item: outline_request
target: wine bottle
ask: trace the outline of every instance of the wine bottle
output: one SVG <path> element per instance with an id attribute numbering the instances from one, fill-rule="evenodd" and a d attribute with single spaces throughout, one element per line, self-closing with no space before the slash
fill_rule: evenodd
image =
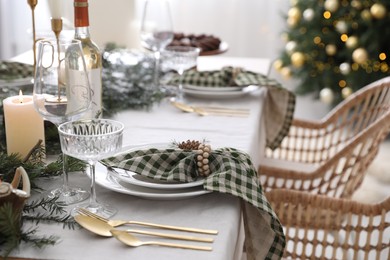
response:
<path id="1" fill-rule="evenodd" d="M 92 98 L 91 107 L 90 111 L 85 114 L 82 118 L 98 118 L 102 117 L 102 56 L 100 51 L 98 47 L 91 39 L 89 31 L 89 21 L 88 4 L 88 0 L 74 0 L 74 16 L 75 34 L 74 38 L 81 41 L 83 51 L 88 74 L 92 93 L 91 94 Z"/>

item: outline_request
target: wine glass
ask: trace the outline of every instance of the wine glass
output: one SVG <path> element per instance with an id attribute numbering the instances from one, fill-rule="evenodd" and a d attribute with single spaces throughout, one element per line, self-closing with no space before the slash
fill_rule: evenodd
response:
<path id="1" fill-rule="evenodd" d="M 173 28 L 169 2 L 165 0 L 147 0 L 144 5 L 141 26 L 141 32 L 140 34 L 142 46 L 154 52 L 155 64 L 153 80 L 153 84 L 156 89 L 159 87 L 159 76 L 160 58 L 161 52 L 173 39 Z"/>
<path id="2" fill-rule="evenodd" d="M 184 71 L 197 66 L 197 59 L 200 53 L 200 49 L 195 47 L 187 46 L 169 46 L 165 48 L 162 54 L 164 67 L 174 70 L 179 74 L 179 84 L 176 96 L 176 99 L 181 100 L 183 99 L 183 94 L 182 79 Z"/>
<path id="3" fill-rule="evenodd" d="M 76 40 L 59 38 L 60 39 L 45 39 L 37 42 L 37 62 L 35 70 L 33 97 L 34 107 L 44 119 L 50 121 L 57 126 L 61 123 L 79 118 L 90 108 L 91 100 L 91 92 L 85 64 L 84 57 L 80 41 Z M 67 162 L 67 156 L 63 155 L 63 186 L 47 192 L 49 197 L 58 197 L 58 201 L 68 205 L 82 201 L 88 198 L 89 192 L 77 187 L 70 187 L 68 183 Z"/>
<path id="4" fill-rule="evenodd" d="M 124 125 L 120 122 L 107 119 L 92 119 L 90 120 L 82 120 L 64 123 L 59 126 L 59 132 L 61 147 L 64 153 L 70 156 L 87 161 L 90 166 L 91 188 L 91 195 L 88 203 L 77 206 L 73 210 L 73 215 L 77 214 L 79 206 L 103 217 L 108 218 L 114 215 L 117 211 L 116 209 L 109 205 L 98 202 L 96 198 L 95 183 L 95 166 L 97 161 L 103 159 L 108 158 L 121 149 L 122 145 L 123 133 Z"/>

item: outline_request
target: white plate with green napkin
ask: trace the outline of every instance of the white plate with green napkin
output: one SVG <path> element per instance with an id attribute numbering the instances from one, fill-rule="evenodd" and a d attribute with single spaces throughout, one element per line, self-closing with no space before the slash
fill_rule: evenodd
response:
<path id="1" fill-rule="evenodd" d="M 130 195 L 147 199 L 158 200 L 174 200 L 185 199 L 207 194 L 212 192 L 204 189 L 203 190 L 203 186 L 200 186 L 183 189 L 173 189 L 169 190 L 159 189 L 152 189 L 131 184 L 127 183 L 115 178 L 115 176 L 111 175 L 106 167 L 100 163 L 96 163 L 96 175 L 95 180 L 98 185 L 113 191 L 124 194 Z"/>
<path id="2" fill-rule="evenodd" d="M 254 85 L 249 85 L 251 86 L 244 87 L 239 90 L 234 90 L 224 91 L 214 90 L 210 86 L 210 90 L 196 90 L 183 88 L 183 92 L 186 94 L 194 97 L 203 98 L 219 99 L 234 98 L 244 96 L 255 91 L 259 89 L 259 87 Z"/>
<path id="3" fill-rule="evenodd" d="M 133 172 L 121 169 L 115 168 L 112 170 L 108 168 L 109 173 L 119 180 L 125 183 L 133 185 L 153 189 L 157 189 L 170 190 L 181 189 L 192 188 L 198 186 L 203 185 L 203 179 L 200 179 L 193 182 L 183 182 L 167 181 L 152 179 L 138 174 Z"/>

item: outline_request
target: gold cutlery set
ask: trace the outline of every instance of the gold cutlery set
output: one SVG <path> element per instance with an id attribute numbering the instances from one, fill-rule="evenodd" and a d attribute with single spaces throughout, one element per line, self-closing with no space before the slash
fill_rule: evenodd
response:
<path id="1" fill-rule="evenodd" d="M 249 109 L 233 108 L 222 107 L 204 106 L 195 106 L 176 101 L 171 101 L 171 104 L 175 107 L 184 112 L 193 113 L 195 113 L 202 116 L 209 116 L 207 115 L 216 116 L 220 116 L 241 117 L 248 117 L 250 112 Z"/>
<path id="2" fill-rule="evenodd" d="M 182 231 L 194 233 L 199 233 L 211 235 L 217 235 L 218 231 L 214 230 L 200 229 L 185 227 L 173 226 L 151 223 L 135 221 L 113 220 L 106 219 L 87 210 L 82 208 L 80 208 L 78 212 L 79 214 L 73 217 L 79 225 L 95 234 L 106 237 L 115 237 L 116 239 L 129 246 L 136 247 L 144 245 L 154 245 L 179 248 L 196 250 L 211 251 L 213 247 L 207 246 L 201 246 L 185 244 L 163 242 L 159 241 L 141 241 L 130 233 L 153 236 L 171 239 L 191 241 L 207 243 L 213 243 L 214 239 L 209 237 L 205 237 L 181 235 L 170 233 L 165 233 L 134 229 L 129 229 L 123 230 L 114 228 L 123 225 L 138 225 L 143 226 L 163 229 L 167 230 Z"/>

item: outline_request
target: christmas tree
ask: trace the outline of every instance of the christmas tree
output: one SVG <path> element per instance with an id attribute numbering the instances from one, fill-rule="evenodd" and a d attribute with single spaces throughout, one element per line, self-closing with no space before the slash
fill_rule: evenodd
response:
<path id="1" fill-rule="evenodd" d="M 390 0 L 292 0 L 291 7 L 286 14 L 287 28 L 282 35 L 286 42 L 285 49 L 280 53 L 280 58 L 275 61 L 274 66 L 283 76 L 287 77 L 291 76 L 298 79 L 298 86 L 296 90 L 298 94 L 313 92 L 317 93 L 322 101 L 326 103 L 337 103 L 355 91 L 376 80 L 389 75 L 390 51 Z"/>

